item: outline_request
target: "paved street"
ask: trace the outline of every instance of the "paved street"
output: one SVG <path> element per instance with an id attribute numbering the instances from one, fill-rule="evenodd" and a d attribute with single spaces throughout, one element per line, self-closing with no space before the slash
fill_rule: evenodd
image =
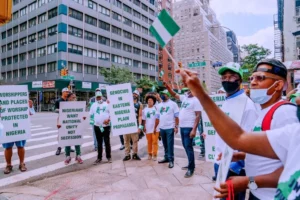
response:
<path id="1" fill-rule="evenodd" d="M 84 161 L 84 164 L 80 165 L 74 162 L 75 153 L 72 154 L 73 158 L 72 162 L 69 166 L 65 166 L 64 161 L 65 157 L 63 153 L 59 156 L 54 156 L 57 148 L 57 131 L 56 124 L 57 114 L 53 113 L 38 113 L 32 117 L 31 124 L 31 128 L 32 138 L 27 141 L 25 162 L 28 169 L 28 172 L 21 173 L 18 168 L 19 163 L 16 149 L 14 150 L 13 161 L 14 171 L 9 175 L 5 175 L 0 171 L 0 187 L 14 186 L 37 180 L 40 180 L 44 178 L 75 171 L 91 167 L 92 163 L 95 159 L 97 154 L 94 150 L 92 132 L 91 127 L 87 126 L 84 132 L 84 142 L 81 149 L 82 151 L 82 157 Z M 113 162 L 123 160 L 124 152 L 119 150 L 120 144 L 119 137 L 111 137 L 111 144 L 113 152 L 112 155 Z M 180 137 L 177 134 L 175 142 L 175 156 L 178 158 L 186 158 L 184 150 L 182 146 Z M 146 159 L 147 155 L 146 142 L 145 136 L 139 143 L 139 154 L 142 159 Z M 4 150 L 1 145 L 0 152 L 0 170 L 2 171 L 6 165 L 4 157 Z M 199 150 L 196 146 L 195 151 L 196 158 L 198 159 Z M 163 148 L 160 146 L 159 156 L 162 156 Z"/>

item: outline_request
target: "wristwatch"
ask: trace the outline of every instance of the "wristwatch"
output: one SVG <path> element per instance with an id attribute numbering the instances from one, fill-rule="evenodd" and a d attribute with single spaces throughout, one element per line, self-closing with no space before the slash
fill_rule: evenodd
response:
<path id="1" fill-rule="evenodd" d="M 255 181 L 255 178 L 253 177 L 249 177 L 248 189 L 249 188 L 251 190 L 256 190 L 258 187 Z"/>

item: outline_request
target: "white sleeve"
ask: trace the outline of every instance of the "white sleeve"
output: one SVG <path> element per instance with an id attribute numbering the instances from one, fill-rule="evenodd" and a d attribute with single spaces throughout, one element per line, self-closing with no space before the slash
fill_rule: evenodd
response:
<path id="1" fill-rule="evenodd" d="M 142 120 L 146 120 L 146 118 L 145 114 L 145 112 L 146 114 L 145 109 L 143 109 L 142 114 Z"/>
<path id="2" fill-rule="evenodd" d="M 194 102 L 194 110 L 195 112 L 199 111 L 203 111 L 203 108 L 198 99 L 195 99 Z"/>
<path id="3" fill-rule="evenodd" d="M 275 129 L 283 127 L 289 124 L 298 123 L 299 123 L 299 120 L 297 116 L 297 107 L 292 105 L 282 105 L 276 110 L 273 116 L 273 119 L 271 123 L 271 129 Z"/>
<path id="4" fill-rule="evenodd" d="M 174 114 L 179 113 L 179 109 L 178 105 L 174 102 L 173 101 L 174 113 Z"/>
<path id="5" fill-rule="evenodd" d="M 179 95 L 181 103 L 184 99 L 185 97 L 185 95 Z"/>

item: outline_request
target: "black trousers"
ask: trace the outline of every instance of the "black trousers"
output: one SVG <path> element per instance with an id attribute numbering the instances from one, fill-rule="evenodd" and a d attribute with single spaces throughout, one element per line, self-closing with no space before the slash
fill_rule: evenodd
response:
<path id="1" fill-rule="evenodd" d="M 104 139 L 105 147 L 106 157 L 107 159 L 111 158 L 111 153 L 110 136 L 110 126 L 106 127 L 103 127 L 104 131 L 105 132 L 101 132 L 100 127 L 96 126 L 94 126 L 94 129 L 97 141 L 98 144 L 102 144 Z M 103 146 L 104 145 L 98 145 L 98 159 L 102 160 Z"/>

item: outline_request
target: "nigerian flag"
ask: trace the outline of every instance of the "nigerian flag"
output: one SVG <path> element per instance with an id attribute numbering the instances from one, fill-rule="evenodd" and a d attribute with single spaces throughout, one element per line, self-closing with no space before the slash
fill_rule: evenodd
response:
<path id="1" fill-rule="evenodd" d="M 161 78 L 164 74 L 164 70 L 161 70 L 160 72 L 160 76 Z"/>
<path id="2" fill-rule="evenodd" d="M 164 9 L 159 13 L 158 18 L 155 19 L 153 23 L 150 27 L 150 31 L 157 40 L 161 46 L 163 48 L 172 38 L 180 29 L 180 28 L 176 23 L 165 9 Z"/>

